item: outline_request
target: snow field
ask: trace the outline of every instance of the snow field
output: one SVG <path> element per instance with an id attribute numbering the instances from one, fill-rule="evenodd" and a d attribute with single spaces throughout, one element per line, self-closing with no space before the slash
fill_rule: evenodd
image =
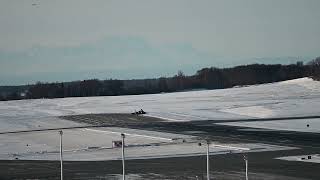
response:
<path id="1" fill-rule="evenodd" d="M 264 118 L 320 115 L 320 82 L 307 78 L 300 79 L 283 82 L 229 89 L 195 91 L 174 93 L 128 96 L 91 97 L 53 99 L 43 99 L 0 102 L 0 132 L 69 127 L 82 126 L 87 124 L 73 122 L 56 118 L 59 116 L 98 113 L 130 113 L 136 110 L 144 109 L 149 115 L 173 121 L 214 120 Z M 129 159 L 170 157 L 199 155 L 205 153 L 205 146 L 197 146 L 197 142 L 181 143 L 178 139 L 192 139 L 192 137 L 183 135 L 130 129 L 112 128 L 91 128 L 87 129 L 64 130 L 64 147 L 66 160 L 109 160 L 120 159 L 120 150 L 111 148 L 112 140 L 120 140 L 120 133 L 128 133 L 126 153 Z M 0 159 L 58 160 L 59 138 L 58 132 L 52 131 L 43 132 L 16 134 L 0 134 Z M 253 122 L 223 123 L 225 125 L 246 127 L 319 133 L 320 125 L 319 119 L 300 119 L 298 120 L 264 121 Z M 230 145 L 210 146 L 212 153 L 228 153 L 235 150 L 233 146 L 240 148 L 248 148 L 252 151 L 265 151 L 291 149 L 286 147 L 258 144 L 238 144 Z"/>

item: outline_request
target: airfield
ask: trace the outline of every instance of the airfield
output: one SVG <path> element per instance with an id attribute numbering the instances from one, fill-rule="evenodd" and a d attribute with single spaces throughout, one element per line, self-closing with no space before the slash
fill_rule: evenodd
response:
<path id="1" fill-rule="evenodd" d="M 217 90 L 208 90 L 144 95 L 50 99 L 27 100 L 0 102 L 0 179 L 59 179 L 59 129 L 63 129 L 64 159 L 67 179 L 117 179 L 121 177 L 121 149 L 112 147 L 112 141 L 117 141 L 121 139 L 120 133 L 126 133 L 126 148 L 128 179 L 201 179 L 205 177 L 206 170 L 205 163 L 206 146 L 203 140 L 210 140 L 211 176 L 217 179 L 244 179 L 244 163 L 242 155 L 246 154 L 249 158 L 249 179 L 319 179 L 320 162 L 318 155 L 320 151 L 320 82 L 307 78 L 293 80 L 268 84 Z M 130 113 L 142 109 L 146 111 L 147 115 L 134 115 Z M 301 158 L 312 155 L 311 160 Z"/>

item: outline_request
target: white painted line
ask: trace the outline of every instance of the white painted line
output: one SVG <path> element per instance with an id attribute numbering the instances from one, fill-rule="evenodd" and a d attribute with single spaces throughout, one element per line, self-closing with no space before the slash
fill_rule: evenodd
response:
<path id="1" fill-rule="evenodd" d="M 226 145 L 220 145 L 212 144 L 211 147 L 217 147 L 230 149 L 244 151 L 248 151 L 251 149 L 249 148 L 245 148 L 232 146 Z"/>
<path id="2" fill-rule="evenodd" d="M 153 139 L 159 139 L 167 141 L 172 141 L 172 139 L 168 138 L 159 137 L 146 135 L 134 134 L 126 133 L 124 134 L 126 135 L 134 137 L 141 137 Z M 92 131 L 105 133 L 116 134 L 124 133 L 124 132 L 109 131 L 103 130 L 90 129 L 86 128 L 85 130 L 87 130 Z"/>

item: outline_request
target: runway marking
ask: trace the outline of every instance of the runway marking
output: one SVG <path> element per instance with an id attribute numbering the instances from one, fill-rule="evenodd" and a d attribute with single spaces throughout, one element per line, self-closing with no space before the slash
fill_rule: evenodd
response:
<path id="1" fill-rule="evenodd" d="M 252 149 L 248 148 L 245 148 L 232 146 L 226 145 L 220 145 L 212 144 L 211 147 L 218 147 L 232 149 L 242 151 L 249 151 Z"/>
<path id="2" fill-rule="evenodd" d="M 125 133 L 125 135 L 128 135 L 134 137 L 141 137 L 153 139 L 159 139 L 167 141 L 171 141 L 174 139 L 168 138 L 166 138 L 154 136 L 145 135 L 135 134 L 129 133 Z M 93 131 L 98 132 L 106 133 L 115 134 L 119 134 L 122 132 L 110 131 L 104 130 L 100 130 L 85 128 L 85 130 Z"/>

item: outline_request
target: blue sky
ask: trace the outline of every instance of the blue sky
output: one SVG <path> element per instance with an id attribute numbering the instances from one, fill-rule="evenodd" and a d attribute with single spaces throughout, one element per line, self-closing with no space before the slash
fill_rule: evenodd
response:
<path id="1" fill-rule="evenodd" d="M 181 0 L 163 0 L 159 1 L 151 0 L 128 1 L 96 0 L 89 1 L 83 0 L 54 1 L 46 0 L 0 0 L 0 85 L 9 85 L 33 83 L 37 81 L 66 81 L 93 78 L 116 78 L 125 79 L 170 76 L 181 70 L 188 74 L 194 74 L 199 68 L 211 66 L 225 67 L 243 64 L 256 63 L 293 63 L 299 60 L 307 61 L 319 55 L 320 39 L 320 1 L 316 0 L 204 0 L 197 1 Z"/>

